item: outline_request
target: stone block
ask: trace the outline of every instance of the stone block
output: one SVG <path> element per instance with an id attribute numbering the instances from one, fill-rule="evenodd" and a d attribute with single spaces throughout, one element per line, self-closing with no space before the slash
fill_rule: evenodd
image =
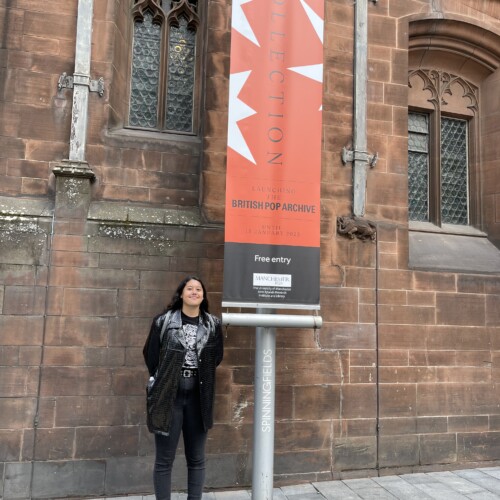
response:
<path id="1" fill-rule="evenodd" d="M 297 386 L 293 388 L 295 398 L 294 405 L 294 418 L 304 420 L 313 420 L 335 418 L 339 418 L 340 406 L 340 387 L 337 385 L 321 386 Z"/>
<path id="2" fill-rule="evenodd" d="M 97 461 L 89 460 L 79 461 L 74 460 L 70 461 L 53 461 L 35 462 L 33 466 L 33 481 L 32 498 L 46 499 L 66 497 L 68 498 L 72 497 L 101 496 L 105 493 L 104 484 L 106 472 L 106 465 L 104 461 Z"/>
<path id="3" fill-rule="evenodd" d="M 380 431 L 381 435 L 390 435 L 413 434 L 417 434 L 417 418 L 413 417 L 401 417 L 399 418 L 384 418 L 380 419 Z"/>
<path id="4" fill-rule="evenodd" d="M 417 417 L 417 428 L 416 433 L 419 434 L 444 433 L 448 431 L 448 417 Z"/>
<path id="5" fill-rule="evenodd" d="M 5 464 L 4 479 L 3 498 L 11 500 L 30 498 L 30 485 L 32 465 L 31 463 L 23 463 L 16 462 Z"/>
<path id="6" fill-rule="evenodd" d="M 139 287 L 139 272 L 131 270 L 100 269 L 98 273 L 94 268 L 62 267 L 53 267 L 50 274 L 50 285 L 77 288 L 135 289 Z"/>
<path id="7" fill-rule="evenodd" d="M 71 428 L 57 428 L 53 429 L 39 428 L 36 433 L 35 450 L 35 460 L 44 461 L 59 460 L 72 459 L 75 442 L 75 429 Z"/>
<path id="8" fill-rule="evenodd" d="M 152 479 L 153 475 L 152 473 L 154 461 L 152 457 L 114 457 L 106 460 L 105 494 L 110 496 L 122 494 L 145 493 L 149 493 L 153 491 Z M 173 480 L 173 491 L 179 488 L 177 471 L 181 469 L 180 462 L 183 460 L 177 459 L 174 463 Z M 185 488 L 185 478 L 181 486 Z"/>
<path id="9" fill-rule="evenodd" d="M 0 430 L 0 462 L 15 462 L 20 460 L 20 454 L 21 446 L 23 435 L 22 430 Z M 2 491 L 0 488 L 0 492 Z"/>
<path id="10" fill-rule="evenodd" d="M 42 376 L 40 394 L 45 397 L 52 396 L 76 396 L 109 395 L 111 390 L 111 373 L 109 369 L 90 367 L 44 367 L 42 370 Z"/>
<path id="11" fill-rule="evenodd" d="M 452 294 L 438 293 L 436 297 L 436 323 L 446 325 L 460 325 L 481 326 L 485 325 L 485 296 L 476 296 L 469 294 Z"/>
<path id="12" fill-rule="evenodd" d="M 496 460 L 500 452 L 500 432 L 480 432 L 478 433 L 473 432 L 469 433 L 457 433 L 457 452 L 458 454 L 457 461 L 462 462 L 476 462 Z"/>
<path id="13" fill-rule="evenodd" d="M 145 386 L 148 376 L 145 365 L 138 368 L 127 367 L 119 368 L 115 368 L 111 369 L 111 378 L 112 376 L 111 389 L 113 394 L 120 396 L 143 395 L 145 391 Z"/>
<path id="14" fill-rule="evenodd" d="M 137 347 L 142 348 L 149 332 L 154 316 L 162 311 L 165 307 L 160 307 L 157 311 L 152 312 L 150 316 L 136 318 L 138 317 L 118 318 L 110 319 L 108 345 L 115 347 Z M 163 305 L 165 306 L 167 301 L 166 296 Z"/>
<path id="15" fill-rule="evenodd" d="M 414 435 L 401 435 L 399 436 L 393 435 L 391 436 L 381 436 L 379 443 L 379 461 L 381 467 L 396 467 L 417 465 L 419 462 L 419 455 L 418 436 Z"/>
<path id="16" fill-rule="evenodd" d="M 2 256 L 2 264 L 12 264 L 39 265 L 45 263 L 46 255 L 47 234 L 38 223 L 37 219 L 19 218 L 16 220 L 0 221 L 0 253 Z"/>
<path id="17" fill-rule="evenodd" d="M 370 325 L 354 323 L 325 323 L 318 333 L 318 338 L 321 348 L 328 349 L 369 349 L 375 347 L 375 329 L 374 325 Z"/>
<path id="18" fill-rule="evenodd" d="M 119 292 L 118 299 L 118 316 L 124 318 L 132 317 L 133 318 L 147 318 L 151 321 L 153 317 L 163 310 L 167 302 L 174 290 L 170 293 L 160 292 L 162 291 L 142 290 L 138 291 L 132 290 L 125 290 Z"/>
<path id="19" fill-rule="evenodd" d="M 340 391 L 340 395 L 342 399 L 342 405 L 340 408 L 340 400 L 335 400 L 335 413 L 332 412 L 331 418 L 337 418 L 337 410 L 342 418 L 371 418 L 375 417 L 376 411 L 376 387 L 374 383 L 366 384 L 345 384 L 342 386 L 337 386 L 336 389 Z"/>
<path id="20" fill-rule="evenodd" d="M 298 450 L 314 450 L 329 449 L 331 445 L 331 422 L 327 420 L 323 421 L 316 421 L 302 422 L 298 421 L 276 422 L 275 429 L 275 446 L 277 451 Z"/>
<path id="21" fill-rule="evenodd" d="M 10 315 L 43 315 L 45 303 L 45 287 L 11 286 L 6 286 L 4 290 L 4 296 L 3 313 Z"/>
<path id="22" fill-rule="evenodd" d="M 77 428 L 75 431 L 75 447 L 74 454 L 76 459 L 95 459 L 128 456 L 137 454 L 139 439 L 139 428 L 136 426 L 132 427 L 128 426 L 114 426 L 112 427 L 89 427 Z"/>
<path id="23" fill-rule="evenodd" d="M 420 443 L 420 464 L 426 464 L 453 463 L 457 461 L 457 443 L 455 434 L 434 434 L 430 435 L 422 435 L 419 437 Z"/>
<path id="24" fill-rule="evenodd" d="M 373 469 L 376 465 L 376 439 L 373 435 L 372 437 L 357 437 L 335 438 L 333 441 L 333 469 L 337 471 L 363 469 Z"/>
<path id="25" fill-rule="evenodd" d="M 116 316 L 117 312 L 117 290 L 81 289 L 64 288 L 63 299 L 62 314 L 66 316 L 93 316 L 97 317 L 108 316 Z"/>
<path id="26" fill-rule="evenodd" d="M 415 384 L 382 384 L 380 387 L 380 415 L 384 417 L 412 417 L 417 415 L 417 392 Z"/>
<path id="27" fill-rule="evenodd" d="M 38 385 L 38 375 L 39 369 L 38 367 L 34 367 L 0 366 L 0 397 L 13 397 L 36 396 Z"/>
<path id="28" fill-rule="evenodd" d="M 329 449 L 323 449 L 325 450 L 307 451 L 287 451 L 280 453 L 275 453 L 274 462 L 274 468 L 275 474 L 295 474 L 331 470 L 331 453 Z"/>
<path id="29" fill-rule="evenodd" d="M 106 346 L 108 341 L 109 321 L 107 318 L 77 316 L 73 317 L 69 316 L 48 316 L 46 320 L 46 335 L 45 339 L 46 345 L 75 346 L 86 346 L 91 347 L 102 346 Z"/>
<path id="30" fill-rule="evenodd" d="M 486 325 L 496 326 L 500 325 L 500 294 L 496 295 L 490 295 L 486 297 Z"/>
<path id="31" fill-rule="evenodd" d="M 104 427 L 108 426 L 131 425 L 136 425 L 145 421 L 145 397 L 130 398 L 97 395 L 95 396 L 59 396 L 54 398 L 55 417 L 53 417 L 54 425 L 58 427 L 74 427 L 99 426 Z"/>
<path id="32" fill-rule="evenodd" d="M 358 320 L 358 289 L 341 287 L 342 288 L 337 288 L 321 289 L 321 304 L 323 312 L 323 321 L 328 322 L 356 323 Z"/>
<path id="33" fill-rule="evenodd" d="M 10 398 L 4 397 L 0 399 L 0 429 L 8 429 L 12 430 L 29 428 L 33 427 L 36 409 L 36 399 L 31 397 L 19 398 Z"/>

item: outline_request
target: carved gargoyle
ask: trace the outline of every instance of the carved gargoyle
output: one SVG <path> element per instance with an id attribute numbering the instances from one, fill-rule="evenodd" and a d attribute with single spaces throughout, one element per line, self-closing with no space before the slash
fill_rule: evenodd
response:
<path id="1" fill-rule="evenodd" d="M 357 238 L 364 241 L 369 240 L 374 241 L 376 238 L 376 226 L 370 221 L 361 217 L 351 216 L 341 216 L 337 218 L 337 233 L 348 237 L 352 239 Z"/>

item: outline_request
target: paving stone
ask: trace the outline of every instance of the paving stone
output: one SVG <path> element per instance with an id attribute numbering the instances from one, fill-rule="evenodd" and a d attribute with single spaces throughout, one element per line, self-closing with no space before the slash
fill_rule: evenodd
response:
<path id="1" fill-rule="evenodd" d="M 328 500 L 357 500 L 361 498 L 361 497 L 347 486 L 341 481 L 329 481 L 325 482 L 319 482 L 313 483 L 314 487 Z"/>
<path id="2" fill-rule="evenodd" d="M 398 498 L 390 493 L 384 488 L 371 479 L 353 479 L 351 480 L 345 480 L 344 483 L 350 488 L 356 492 L 361 498 L 372 499 L 377 499 L 392 500 Z"/>
<path id="3" fill-rule="evenodd" d="M 214 493 L 214 498 L 217 500 L 250 500 L 251 496 L 248 491 L 244 490 L 238 491 L 230 491 L 218 492 Z M 205 499 L 205 494 L 202 498 Z"/>
<path id="4" fill-rule="evenodd" d="M 407 500 L 421 500 L 430 499 L 431 497 L 422 492 L 420 489 L 398 476 L 383 476 L 385 477 L 373 478 L 373 480 L 392 494 L 397 498 L 403 498 Z"/>
<path id="5" fill-rule="evenodd" d="M 462 494 L 466 495 L 484 492 L 484 489 L 478 485 L 463 478 L 451 472 L 440 472 L 438 473 L 428 473 L 428 475 L 436 479 Z"/>
<path id="6" fill-rule="evenodd" d="M 484 489 L 499 496 L 500 496 L 500 480 L 480 470 L 473 470 L 464 470 L 454 471 L 454 475 L 455 474 L 482 487 Z"/>
<path id="7" fill-rule="evenodd" d="M 439 500 L 459 500 L 466 499 L 468 498 L 452 488 L 441 482 L 433 476 L 428 474 L 422 474 L 423 478 L 419 478 L 418 482 L 412 484 L 432 498 Z M 410 480 L 412 475 L 403 475 L 404 479 Z"/>
<path id="8" fill-rule="evenodd" d="M 306 483 L 308 484 L 293 485 L 289 486 L 285 486 L 281 488 L 282 492 L 288 497 L 301 494 L 304 495 L 308 494 L 317 493 L 317 491 L 312 484 Z"/>

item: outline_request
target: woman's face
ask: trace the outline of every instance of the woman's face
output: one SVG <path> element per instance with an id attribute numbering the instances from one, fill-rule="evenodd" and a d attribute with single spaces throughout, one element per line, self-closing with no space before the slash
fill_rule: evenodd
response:
<path id="1" fill-rule="evenodd" d="M 182 292 L 181 297 L 184 305 L 189 306 L 197 306 L 199 307 L 204 298 L 202 284 L 196 280 L 190 279 L 186 284 Z"/>

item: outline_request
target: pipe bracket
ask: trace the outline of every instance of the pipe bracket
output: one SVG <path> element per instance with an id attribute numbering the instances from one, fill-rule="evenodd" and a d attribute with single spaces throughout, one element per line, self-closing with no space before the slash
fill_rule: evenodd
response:
<path id="1" fill-rule="evenodd" d="M 353 150 L 343 147 L 342 150 L 342 162 L 345 166 L 345 164 L 350 163 L 357 161 L 363 161 L 367 163 L 371 168 L 375 167 L 379 157 L 378 152 L 372 155 L 364 151 Z"/>
<path id="2" fill-rule="evenodd" d="M 84 85 L 88 86 L 90 92 L 97 92 L 100 97 L 103 97 L 104 93 L 104 81 L 103 76 L 96 80 L 91 80 L 88 76 L 84 75 L 79 75 L 75 74 L 74 76 L 68 75 L 64 71 L 60 76 L 58 80 L 58 91 L 60 91 L 64 88 L 73 89 L 75 84 Z"/>

